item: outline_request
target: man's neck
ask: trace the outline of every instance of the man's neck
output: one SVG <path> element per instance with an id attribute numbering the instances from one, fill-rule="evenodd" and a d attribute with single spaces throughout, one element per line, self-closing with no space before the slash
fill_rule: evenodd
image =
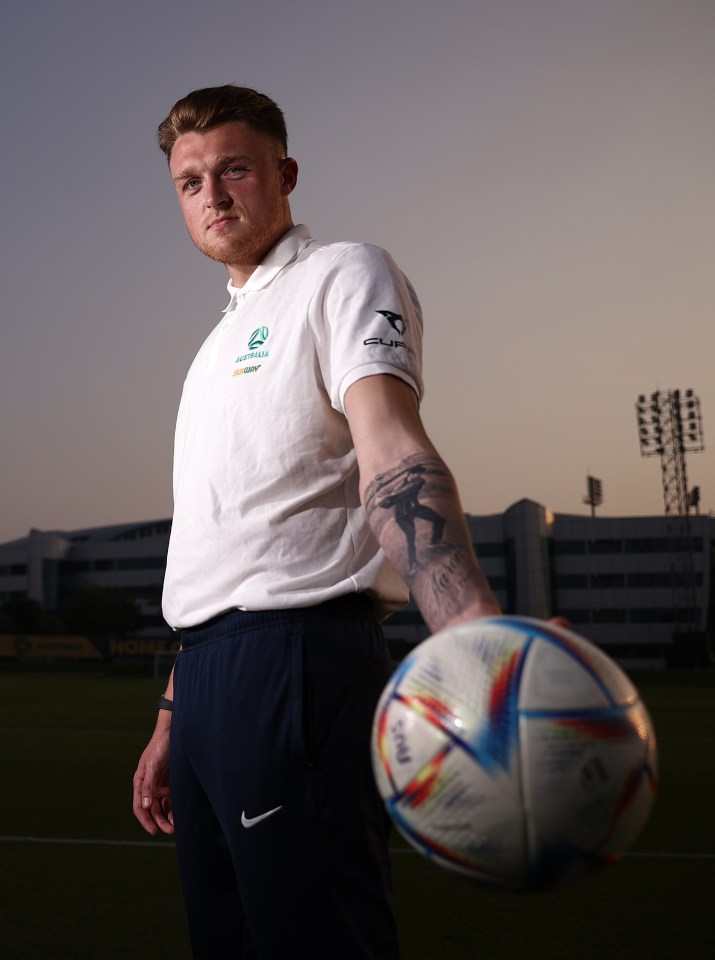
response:
<path id="1" fill-rule="evenodd" d="M 289 221 L 271 240 L 259 253 L 248 261 L 243 261 L 226 265 L 233 286 L 240 290 L 244 286 L 255 271 L 263 262 L 268 254 L 293 227 L 292 221 Z"/>

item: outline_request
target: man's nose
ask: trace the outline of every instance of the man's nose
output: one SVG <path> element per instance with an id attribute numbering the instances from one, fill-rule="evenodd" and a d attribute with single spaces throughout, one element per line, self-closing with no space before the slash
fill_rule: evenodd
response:
<path id="1" fill-rule="evenodd" d="M 221 180 L 217 179 L 207 181 L 205 199 L 206 205 L 210 207 L 225 207 L 231 200 L 230 195 L 227 191 Z"/>

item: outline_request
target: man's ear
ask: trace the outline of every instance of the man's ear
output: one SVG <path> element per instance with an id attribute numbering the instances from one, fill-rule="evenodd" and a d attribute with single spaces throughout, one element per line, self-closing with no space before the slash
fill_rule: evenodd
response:
<path id="1" fill-rule="evenodd" d="M 297 183 L 298 175 L 298 166 L 297 161 L 290 157 L 281 161 L 282 166 L 281 175 L 281 180 L 282 192 L 284 196 L 288 196 L 294 189 Z"/>

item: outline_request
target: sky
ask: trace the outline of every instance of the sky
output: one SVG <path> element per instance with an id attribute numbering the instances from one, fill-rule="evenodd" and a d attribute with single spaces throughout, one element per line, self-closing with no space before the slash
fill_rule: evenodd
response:
<path id="1" fill-rule="evenodd" d="M 2 345 L 0 349 L 0 543 L 24 536 L 30 529 L 59 530 L 170 517 L 172 434 L 183 378 L 194 354 L 227 303 L 225 269 L 196 253 L 186 233 L 154 131 L 176 100 L 195 88 L 233 82 L 254 87 L 274 97 L 287 114 L 290 150 L 301 170 L 291 209 L 319 240 L 366 240 L 387 248 L 418 291 L 425 315 L 425 425 L 456 478 L 466 512 L 494 514 L 527 497 L 559 513 L 585 514 L 586 475 L 603 480 L 602 516 L 663 514 L 660 460 L 640 457 L 634 407 L 639 394 L 690 387 L 701 399 L 706 449 L 687 457 L 688 485 L 701 487 L 701 512 L 715 511 L 715 350 L 715 3 L 709 0 L 264 0 L 254 4 L 217 0 L 5 0 L 0 46 L 6 186 L 0 197 Z"/>

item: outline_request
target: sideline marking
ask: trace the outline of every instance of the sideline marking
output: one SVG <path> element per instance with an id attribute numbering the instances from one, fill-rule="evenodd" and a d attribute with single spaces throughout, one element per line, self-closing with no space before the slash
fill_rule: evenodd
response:
<path id="1" fill-rule="evenodd" d="M 46 838 L 27 836 L 0 836 L 0 842 L 15 843 L 31 843 L 51 845 L 76 845 L 141 847 L 157 849 L 175 849 L 175 841 L 143 841 L 77 838 Z M 637 851 L 624 854 L 624 858 L 692 859 L 701 859 L 708 860 L 715 859 L 715 853 L 644 852 Z M 418 850 L 407 848 L 390 848 L 390 854 L 399 854 L 420 855 Z"/>
<path id="2" fill-rule="evenodd" d="M 101 846 L 119 846 L 175 849 L 175 841 L 144 841 L 74 838 L 48 838 L 28 836 L 0 836 L 0 842 L 15 843 L 23 843 L 53 845 L 78 845 Z"/>

